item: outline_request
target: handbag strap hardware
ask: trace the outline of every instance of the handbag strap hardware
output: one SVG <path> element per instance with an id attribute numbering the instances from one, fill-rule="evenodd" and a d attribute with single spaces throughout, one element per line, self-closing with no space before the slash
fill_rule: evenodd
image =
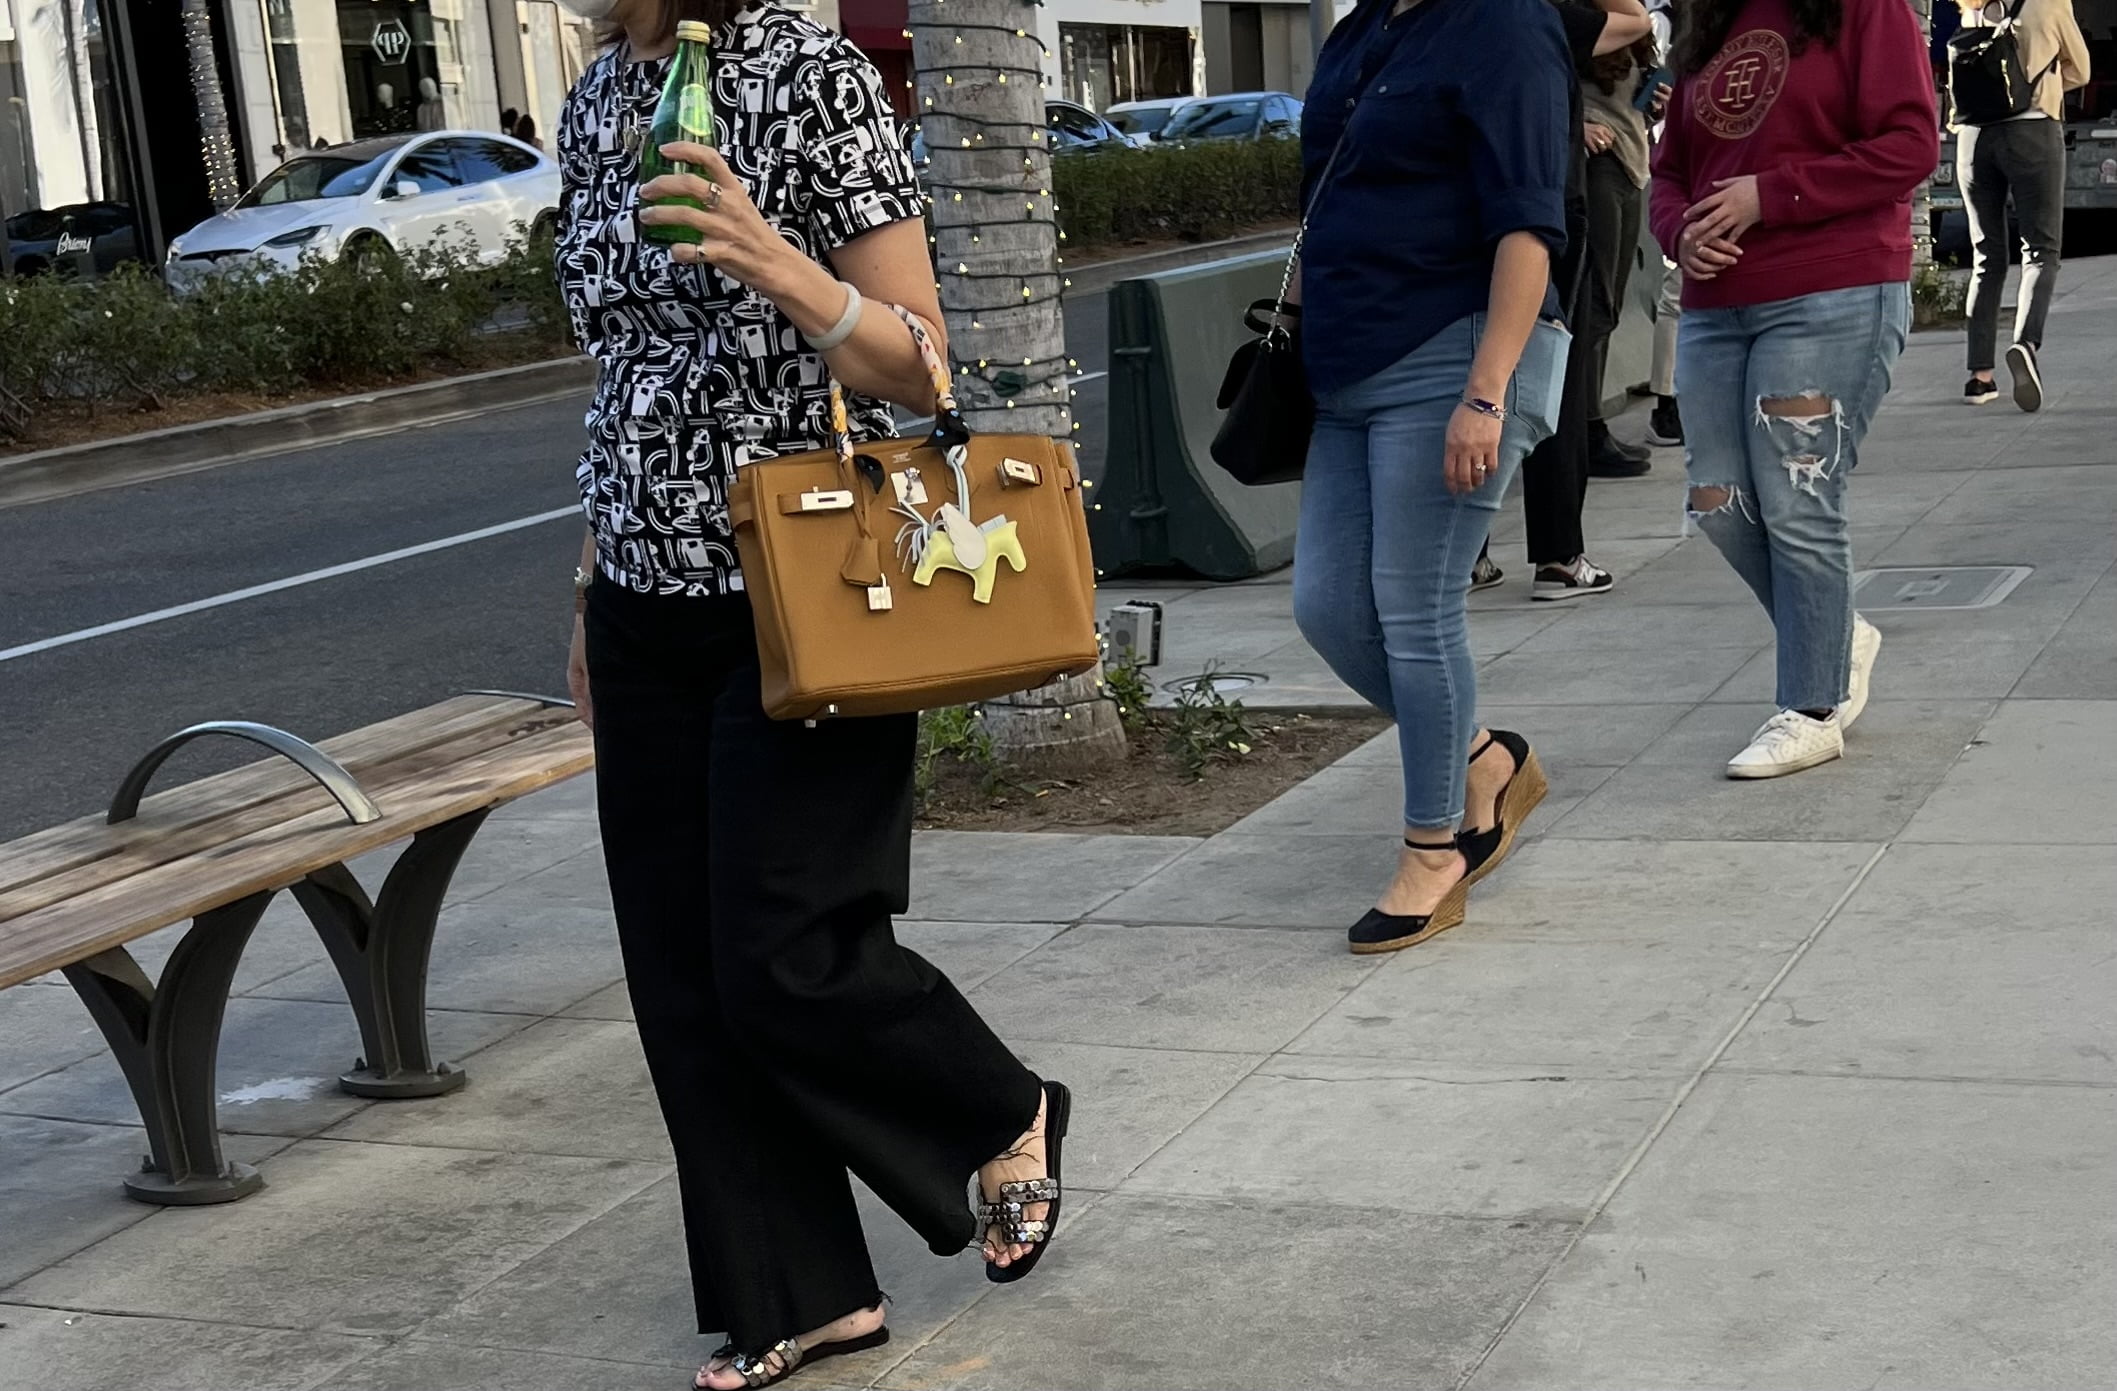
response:
<path id="1" fill-rule="evenodd" d="M 942 504 L 931 514 L 922 511 L 908 494 L 891 489 L 890 510 L 903 518 L 893 545 L 899 561 L 908 570 L 916 568 L 937 535 L 947 531 L 959 549 L 983 555 L 983 538 L 970 514 L 971 489 L 967 471 L 967 445 L 972 433 L 958 411 L 949 372 L 933 343 L 931 328 L 917 315 L 897 304 L 890 309 L 907 325 L 937 396 L 934 420 L 923 446 L 941 452 L 955 479 L 954 502 Z M 840 571 L 847 583 L 871 589 L 886 585 L 878 541 L 865 506 L 852 505 L 858 532 Z M 846 488 L 857 496 L 860 471 L 842 386 L 832 379 L 829 402 L 832 434 Z M 887 611 L 888 603 L 878 603 L 870 596 L 870 612 Z"/>

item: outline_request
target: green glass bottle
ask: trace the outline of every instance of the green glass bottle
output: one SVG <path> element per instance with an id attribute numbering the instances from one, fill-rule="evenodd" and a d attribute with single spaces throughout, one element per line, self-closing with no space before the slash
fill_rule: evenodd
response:
<path id="1" fill-rule="evenodd" d="M 642 185 L 664 174 L 681 173 L 703 174 L 702 170 L 663 157 L 661 146 L 679 141 L 711 145 L 714 137 L 710 65 L 710 26 L 700 21 L 681 21 L 677 27 L 678 45 L 641 151 L 639 179 Z M 690 227 L 641 224 L 647 238 L 666 244 L 701 242 L 703 234 Z M 699 200 L 689 198 L 652 199 L 655 205 L 700 208 Z"/>

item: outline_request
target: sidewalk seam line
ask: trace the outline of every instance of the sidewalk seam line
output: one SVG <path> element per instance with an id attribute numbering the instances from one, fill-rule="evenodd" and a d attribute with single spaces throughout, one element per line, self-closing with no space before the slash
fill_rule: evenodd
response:
<path id="1" fill-rule="evenodd" d="M 2016 699 L 2075 699 L 2067 697 L 2017 697 L 2016 693 L 2028 678 L 2030 672 L 2058 640 L 2064 629 L 2086 604 L 2088 599 L 2113 573 L 2117 573 L 2117 562 L 2098 573 L 2072 606 L 2068 608 L 2051 634 L 2037 650 L 2005 695 L 1999 698 L 2003 702 Z"/>
<path id="2" fill-rule="evenodd" d="M 1515 1326 L 1558 1269 L 1564 1265 L 1677 1116 L 1681 1108 L 1830 925 L 1862 887 L 1891 847 L 1886 843 L 1875 850 L 1841 894 L 1794 950 L 1690 1078 L 1682 1085 L 1591 1206 L 1567 1243 L 1539 1276 L 1456 1383 L 1456 1391 L 1464 1391 Z"/>

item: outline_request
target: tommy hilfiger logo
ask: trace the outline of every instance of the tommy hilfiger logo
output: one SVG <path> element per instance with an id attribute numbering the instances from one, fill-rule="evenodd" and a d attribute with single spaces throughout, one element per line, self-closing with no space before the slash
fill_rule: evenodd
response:
<path id="1" fill-rule="evenodd" d="M 1707 66 L 1694 90 L 1693 112 L 1700 124 L 1715 135 L 1725 139 L 1744 139 L 1758 129 L 1783 90 L 1790 59 L 1787 40 L 1775 30 L 1761 29 L 1746 32 L 1730 40 Z"/>

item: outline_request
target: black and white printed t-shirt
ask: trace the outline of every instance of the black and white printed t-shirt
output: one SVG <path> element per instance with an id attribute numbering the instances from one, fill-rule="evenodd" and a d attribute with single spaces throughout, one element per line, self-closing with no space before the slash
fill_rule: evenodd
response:
<path id="1" fill-rule="evenodd" d="M 754 460 L 830 446 L 829 379 L 824 365 L 773 302 L 705 265 L 678 265 L 664 246 L 643 239 L 636 221 L 639 153 L 671 61 L 626 62 L 621 45 L 600 56 L 566 101 L 555 137 L 564 186 L 555 265 L 577 342 L 600 364 L 599 383 L 586 418 L 589 442 L 576 471 L 604 577 L 636 591 L 696 595 L 725 594 L 743 588 L 726 507 L 735 470 Z M 796 247 L 816 258 L 875 228 L 921 215 L 925 203 L 874 66 L 849 41 L 774 5 L 748 7 L 714 33 L 712 87 L 717 147 L 765 217 Z M 888 436 L 891 412 L 877 401 L 847 395 L 855 437 Z"/>

